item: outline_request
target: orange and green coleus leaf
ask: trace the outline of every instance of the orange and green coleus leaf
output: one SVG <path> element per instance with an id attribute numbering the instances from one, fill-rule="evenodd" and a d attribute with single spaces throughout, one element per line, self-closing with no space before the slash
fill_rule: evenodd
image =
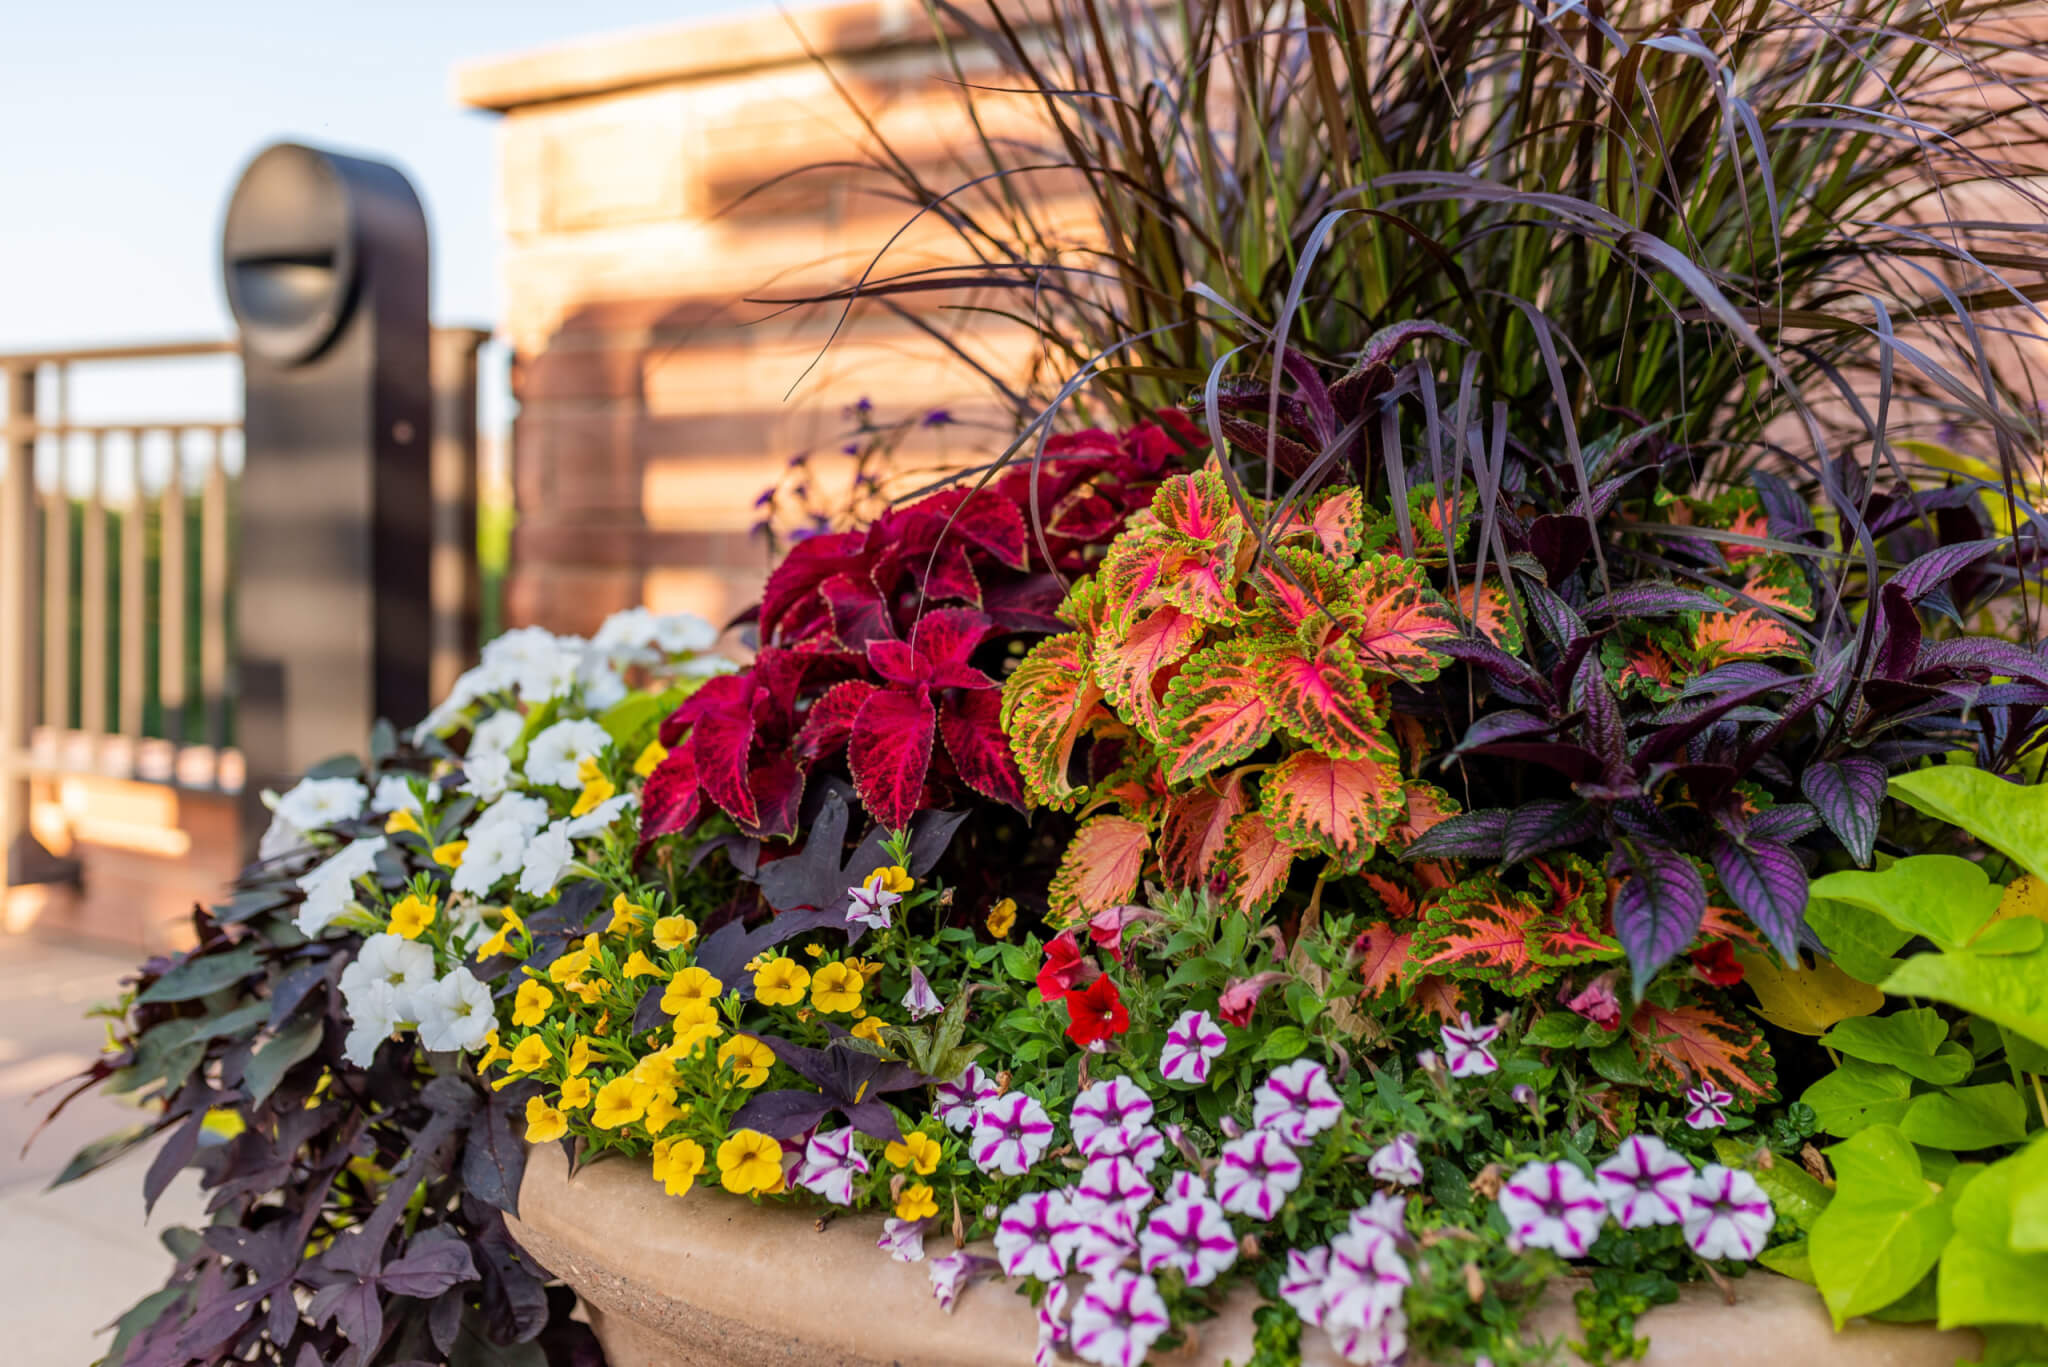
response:
<path id="1" fill-rule="evenodd" d="M 1347 635 L 1365 668 L 1413 683 L 1434 679 L 1446 661 L 1430 647 L 1458 635 L 1453 615 L 1428 585 L 1418 564 L 1412 561 L 1385 555 L 1366 559 L 1353 573 L 1351 605 L 1343 620 Z"/>
<path id="2" fill-rule="evenodd" d="M 1295 855 L 1293 848 L 1280 838 L 1261 814 L 1249 811 L 1232 820 L 1222 853 L 1225 872 L 1225 902 L 1248 915 L 1258 916 L 1270 907 L 1287 884 Z"/>
<path id="3" fill-rule="evenodd" d="M 1628 1021 L 1629 1034 L 1646 1073 L 1659 1088 L 1676 1094 L 1706 1078 L 1715 1081 L 1734 1096 L 1737 1105 L 1746 1108 L 1775 1095 L 1775 1075 L 1768 1047 L 1762 1035 L 1722 1016 L 1711 1008 L 1697 1005 L 1663 1006 L 1647 1001 L 1638 1006 Z"/>
<path id="4" fill-rule="evenodd" d="M 1209 542 L 1243 529 L 1243 521 L 1230 495 L 1228 485 L 1213 458 L 1203 469 L 1189 474 L 1173 476 L 1163 481 L 1153 495 L 1151 511 L 1159 526 L 1170 532 L 1194 542 Z"/>
<path id="5" fill-rule="evenodd" d="M 1358 958 L 1357 970 L 1367 995 L 1376 997 L 1401 986 L 1414 975 L 1412 952 L 1414 933 L 1381 923 L 1369 926 L 1358 938 L 1355 948 Z"/>
<path id="6" fill-rule="evenodd" d="M 1554 982 L 1557 968 L 1621 956 L 1620 946 L 1601 932 L 1599 921 L 1607 894 L 1604 880 L 1585 862 L 1567 855 L 1554 863 L 1537 862 L 1538 886 L 1525 891 L 1511 889 L 1493 875 L 1473 877 L 1450 888 L 1425 911 L 1415 950 L 1418 966 L 1459 976 L 1485 979 L 1503 991 L 1523 995 Z"/>
<path id="7" fill-rule="evenodd" d="M 1520 622 L 1510 604 L 1509 591 L 1499 579 L 1489 578 L 1483 585 L 1469 582 L 1461 585 L 1450 600 L 1458 615 L 1499 648 L 1512 654 L 1519 654 L 1524 643 Z"/>
<path id="8" fill-rule="evenodd" d="M 1272 539 L 1285 542 L 1311 538 L 1323 554 L 1341 562 L 1348 562 L 1363 550 L 1370 525 L 1362 492 L 1356 486 L 1345 486 L 1305 506 L 1297 506 L 1272 529 Z"/>
<path id="9" fill-rule="evenodd" d="M 1191 655 L 1166 689 L 1163 748 L 1167 756 L 1167 780 L 1177 784 L 1245 758 L 1271 738 L 1275 717 L 1263 687 L 1265 660 L 1255 648 L 1241 641 L 1227 641 Z"/>
<path id="10" fill-rule="evenodd" d="M 1385 707 L 1370 685 L 1355 648 L 1347 638 L 1334 638 L 1314 652 L 1294 640 L 1268 637 L 1259 642 L 1265 648 L 1260 689 L 1277 723 L 1295 738 L 1335 758 L 1360 759 L 1379 755 L 1386 747 L 1384 732 Z"/>
<path id="11" fill-rule="evenodd" d="M 1190 792 L 1169 795 L 1158 842 L 1161 871 L 1167 885 L 1174 888 L 1206 887 L 1216 883 L 1232 823 L 1246 810 L 1243 777 L 1233 774 L 1219 785 L 1213 780 L 1201 781 Z"/>
<path id="12" fill-rule="evenodd" d="M 1083 792 L 1067 780 L 1076 744 L 1093 723 L 1110 717 L 1095 675 L 1087 634 L 1074 632 L 1048 638 L 1032 648 L 1010 676 L 1003 688 L 1000 721 L 1032 802 L 1056 808 L 1070 806 Z"/>
<path id="13" fill-rule="evenodd" d="M 1346 868 L 1355 868 L 1371 856 L 1405 807 L 1405 793 L 1390 745 L 1374 756 L 1352 760 L 1336 759 L 1308 749 L 1287 755 L 1261 782 L 1261 807 L 1276 835 L 1299 850 L 1321 850 Z"/>
<path id="14" fill-rule="evenodd" d="M 1324 556 L 1300 547 L 1280 547 L 1251 575 L 1257 626 L 1269 631 L 1290 633 L 1309 647 L 1320 645 L 1339 616 L 1353 606 L 1352 593 L 1354 575 Z"/>
<path id="15" fill-rule="evenodd" d="M 1049 888 L 1049 909 L 1055 921 L 1071 923 L 1130 901 L 1136 892 L 1152 847 L 1151 831 L 1144 823 L 1122 815 L 1102 814 L 1083 821 L 1064 854 Z"/>
<path id="16" fill-rule="evenodd" d="M 1701 614 L 1693 623 L 1691 649 L 1703 669 L 1734 660 L 1803 653 L 1797 640 L 1787 629 L 1758 610 L 1752 609 L 1729 614 Z"/>
<path id="17" fill-rule="evenodd" d="M 1205 628 L 1199 619 L 1177 607 L 1159 606 L 1140 617 L 1123 637 L 1099 639 L 1095 648 L 1096 679 L 1120 716 L 1139 730 L 1148 739 L 1157 742 L 1164 739 L 1165 709 L 1159 675 L 1175 666 L 1195 648 Z"/>

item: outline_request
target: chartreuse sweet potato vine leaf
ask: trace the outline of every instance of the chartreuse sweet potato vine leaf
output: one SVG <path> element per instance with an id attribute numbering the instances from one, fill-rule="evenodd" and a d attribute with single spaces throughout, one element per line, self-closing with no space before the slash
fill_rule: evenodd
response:
<path id="1" fill-rule="evenodd" d="M 1835 1196 L 1812 1223 L 1808 1244 L 1809 1265 L 1838 1330 L 1848 1319 L 1885 1308 L 1914 1288 L 1934 1268 L 1951 1236 L 1957 1183 L 1945 1189 L 1927 1180 L 1913 1142 L 1896 1125 L 1872 1125 L 1826 1151 L 1836 1176 Z"/>
<path id="2" fill-rule="evenodd" d="M 2048 881 L 2048 784 L 2020 786 L 1981 770 L 1958 765 L 1937 766 L 1896 777 L 1889 784 L 1892 795 L 1924 813 L 1959 827 L 2007 856 L 2035 877 Z"/>

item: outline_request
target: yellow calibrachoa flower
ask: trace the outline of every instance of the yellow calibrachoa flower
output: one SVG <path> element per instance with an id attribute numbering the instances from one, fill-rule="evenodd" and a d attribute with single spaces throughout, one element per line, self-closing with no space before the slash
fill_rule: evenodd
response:
<path id="1" fill-rule="evenodd" d="M 424 838 L 425 834 L 417 817 L 413 812 L 405 808 L 399 808 L 390 813 L 384 827 L 386 834 L 410 833 L 420 835 Z"/>
<path id="2" fill-rule="evenodd" d="M 697 926 L 691 919 L 681 916 L 668 916 L 656 920 L 653 927 L 653 938 L 657 949 L 664 952 L 672 952 L 688 945 L 696 936 Z"/>
<path id="3" fill-rule="evenodd" d="M 497 931 L 476 950 L 478 959 L 486 959 L 512 952 L 512 936 L 523 930 L 523 920 L 509 907 L 503 909 L 504 920 Z"/>
<path id="4" fill-rule="evenodd" d="M 557 984 L 567 985 L 578 981 L 590 968 L 592 956 L 588 949 L 579 949 L 563 954 L 548 966 L 548 977 Z"/>
<path id="5" fill-rule="evenodd" d="M 434 847 L 431 852 L 431 856 L 436 863 L 450 869 L 458 868 L 461 864 L 468 845 L 467 840 L 456 840 Z"/>
<path id="6" fill-rule="evenodd" d="M 589 1078 L 575 1076 L 564 1081 L 561 1087 L 558 1102 L 559 1106 L 565 1111 L 579 1109 L 590 1104 L 593 1097 Z"/>
<path id="7" fill-rule="evenodd" d="M 719 1062 L 730 1066 L 734 1077 L 740 1086 L 749 1089 L 758 1088 L 767 1078 L 775 1059 L 772 1050 L 759 1040 L 744 1036 L 735 1036 L 720 1047 L 717 1056 Z"/>
<path id="8" fill-rule="evenodd" d="M 754 973 L 755 998 L 766 1005 L 795 1005 L 802 1001 L 811 979 L 810 972 L 788 957 L 779 956 L 770 960 Z"/>
<path id="9" fill-rule="evenodd" d="M 1017 917 L 1017 905 L 1014 899 L 1006 897 L 996 902 L 989 910 L 985 924 L 992 937 L 999 939 L 1005 938 L 1014 927 Z"/>
<path id="10" fill-rule="evenodd" d="M 930 1186 L 924 1183 L 915 1183 L 905 1188 L 900 1195 L 895 1206 L 895 1213 L 899 1219 L 909 1221 L 936 1216 L 938 1208 L 934 1194 Z"/>
<path id="11" fill-rule="evenodd" d="M 424 899 L 410 893 L 393 907 L 390 922 L 390 931 L 408 940 L 416 940 L 435 921 L 439 900 L 431 895 Z"/>
<path id="12" fill-rule="evenodd" d="M 640 931 L 644 919 L 648 914 L 647 908 L 628 899 L 624 893 L 618 893 L 612 903 L 613 914 L 606 928 L 607 934 L 634 934 Z"/>
<path id="13" fill-rule="evenodd" d="M 521 1038 L 511 1053 L 509 1067 L 513 1073 L 531 1073 L 549 1064 L 550 1056 L 546 1043 L 539 1035 L 530 1034 Z"/>
<path id="14" fill-rule="evenodd" d="M 692 965 L 681 970 L 669 981 L 661 1000 L 661 1010 L 672 1016 L 682 1016 L 688 1004 L 697 1003 L 713 1007 L 724 990 L 724 985 L 716 976 L 699 966 Z"/>
<path id="15" fill-rule="evenodd" d="M 877 961 L 871 961 L 856 957 L 849 957 L 844 961 L 847 967 L 859 973 L 864 984 L 873 981 L 883 970 L 884 965 Z"/>
<path id="16" fill-rule="evenodd" d="M 807 956 L 814 959 L 821 957 L 824 952 L 824 947 L 816 944 L 809 944 L 804 947 L 804 951 Z"/>
<path id="17" fill-rule="evenodd" d="M 488 1034 L 485 1041 L 487 1048 L 484 1055 L 476 1066 L 479 1073 L 489 1070 L 498 1060 L 511 1058 L 511 1053 L 503 1048 L 500 1039 L 499 1032 L 494 1028 Z"/>
<path id="18" fill-rule="evenodd" d="M 638 755 L 632 765 L 633 775 L 643 778 L 649 777 L 667 756 L 670 751 L 657 739 L 648 744 Z"/>
<path id="19" fill-rule="evenodd" d="M 539 1095 L 529 1099 L 526 1108 L 527 1128 L 525 1138 L 530 1143 L 538 1144 L 554 1141 L 566 1134 L 568 1127 L 567 1117 L 558 1109 L 550 1105 Z"/>
<path id="20" fill-rule="evenodd" d="M 579 1036 L 572 1041 L 567 1062 L 567 1072 L 572 1077 L 581 1074 L 586 1067 L 595 1060 L 596 1055 L 586 1038 Z"/>
<path id="21" fill-rule="evenodd" d="M 779 1191 L 783 1185 L 782 1150 L 778 1142 L 764 1133 L 750 1129 L 741 1129 L 732 1133 L 720 1146 L 718 1153 L 721 1182 L 725 1189 L 736 1194 Z"/>
<path id="22" fill-rule="evenodd" d="M 714 1019 L 693 1021 L 686 1024 L 679 1017 L 676 1026 L 676 1039 L 673 1047 L 677 1057 L 697 1057 L 705 1045 L 720 1038 L 724 1031 L 713 1013 Z"/>
<path id="23" fill-rule="evenodd" d="M 577 798 L 571 809 L 571 817 L 579 817 L 587 814 L 615 795 L 617 790 L 614 784 L 600 775 L 588 781 Z"/>
<path id="24" fill-rule="evenodd" d="M 871 890 L 889 891 L 900 895 L 906 895 L 915 889 L 915 881 L 902 866 L 886 866 L 874 870 L 863 881 L 863 885 Z"/>
<path id="25" fill-rule="evenodd" d="M 603 1129 L 614 1129 L 641 1119 L 654 1089 L 628 1075 L 605 1082 L 596 1095 L 592 1123 Z"/>
<path id="26" fill-rule="evenodd" d="M 516 991 L 513 1022 L 516 1026 L 531 1027 L 539 1025 L 555 999 L 553 993 L 538 979 L 528 978 Z"/>
<path id="27" fill-rule="evenodd" d="M 840 962 L 822 965 L 811 978 L 811 1001 L 817 1009 L 826 1013 L 849 1012 L 860 1009 L 861 995 L 865 980 L 857 969 Z"/>
<path id="28" fill-rule="evenodd" d="M 607 979 L 600 978 L 589 980 L 579 980 L 568 985 L 567 990 L 575 993 L 585 1005 L 596 1005 L 610 989 L 611 985 Z"/>
<path id="29" fill-rule="evenodd" d="M 666 1049 L 646 1056 L 637 1062 L 631 1074 L 634 1080 L 658 1089 L 665 1087 L 673 1088 L 679 1083 L 674 1066 L 674 1059 Z"/>
<path id="30" fill-rule="evenodd" d="M 642 977 L 661 977 L 664 971 L 641 951 L 635 950 L 629 956 L 620 970 L 627 979 Z"/>
<path id="31" fill-rule="evenodd" d="M 695 1140 L 685 1137 L 658 1141 L 653 1149 L 653 1176 L 664 1184 L 667 1194 L 680 1197 L 688 1192 L 705 1166 L 705 1151 Z"/>
<path id="32" fill-rule="evenodd" d="M 676 1088 L 657 1088 L 655 1095 L 648 1103 L 643 1123 L 650 1138 L 658 1136 L 671 1124 L 688 1116 L 692 1108 L 688 1103 L 676 1104 Z"/>
<path id="33" fill-rule="evenodd" d="M 884 1151 L 885 1160 L 899 1168 L 912 1167 L 918 1175 L 929 1175 L 935 1170 L 941 1155 L 941 1143 L 922 1132 L 914 1130 L 906 1133 L 902 1142 L 888 1144 Z"/>
<path id="34" fill-rule="evenodd" d="M 878 1017 L 869 1015 L 863 1017 L 850 1027 L 849 1032 L 852 1036 L 878 1044 L 882 1042 L 882 1030 L 885 1023 Z"/>

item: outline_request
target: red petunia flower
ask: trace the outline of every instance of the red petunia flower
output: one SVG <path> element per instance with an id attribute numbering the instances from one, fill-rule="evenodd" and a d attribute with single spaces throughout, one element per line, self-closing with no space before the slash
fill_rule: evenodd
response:
<path id="1" fill-rule="evenodd" d="M 1124 1033 L 1128 1029 L 1129 1017 L 1114 981 L 1106 975 L 1098 977 L 1087 989 L 1069 992 L 1064 998 L 1071 1018 L 1067 1033 L 1075 1043 L 1092 1050 L 1101 1051 L 1111 1036 Z"/>
<path id="2" fill-rule="evenodd" d="M 1093 962 L 1083 957 L 1075 933 L 1067 930 L 1046 945 L 1044 962 L 1037 976 L 1037 985 L 1046 1002 L 1060 999 L 1088 983 L 1100 971 Z"/>
<path id="3" fill-rule="evenodd" d="M 1693 953 L 1691 960 L 1696 971 L 1703 980 L 1716 987 L 1729 987 L 1743 982 L 1745 970 L 1735 958 L 1732 947 L 1727 941 L 1716 941 Z"/>

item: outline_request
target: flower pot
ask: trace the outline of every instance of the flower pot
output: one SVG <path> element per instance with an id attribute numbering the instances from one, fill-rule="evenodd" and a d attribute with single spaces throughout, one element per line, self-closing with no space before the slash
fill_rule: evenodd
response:
<path id="1" fill-rule="evenodd" d="M 702 1187 L 679 1199 L 666 1195 L 643 1160 L 602 1160 L 569 1177 L 565 1155 L 552 1143 L 531 1151 L 512 1233 L 533 1257 L 576 1290 L 613 1367 L 1021 1367 L 1033 1360 L 1037 1320 L 1029 1301 L 1000 1280 L 980 1280 L 964 1291 L 950 1316 L 933 1299 L 925 1265 L 895 1262 L 875 1246 L 882 1220 L 811 1205 L 760 1204 Z M 1981 1351 L 1975 1334 L 1858 1321 L 1838 1336 L 1811 1288 L 1760 1270 L 1735 1282 L 1733 1307 L 1712 1286 L 1689 1286 L 1679 1302 L 1643 1316 L 1637 1331 L 1651 1338 L 1646 1367 L 1948 1367 Z M 1217 1319 L 1201 1325 L 1188 1349 L 1158 1358 L 1173 1367 L 1217 1367 L 1249 1360 L 1257 1293 L 1241 1286 Z M 1528 1326 L 1532 1336 L 1570 1339 L 1579 1333 L 1570 1301 L 1575 1283 L 1555 1285 Z M 1303 1367 L 1342 1367 L 1321 1332 L 1303 1335 Z M 947 1251 L 950 1241 L 934 1235 L 932 1253 Z"/>

